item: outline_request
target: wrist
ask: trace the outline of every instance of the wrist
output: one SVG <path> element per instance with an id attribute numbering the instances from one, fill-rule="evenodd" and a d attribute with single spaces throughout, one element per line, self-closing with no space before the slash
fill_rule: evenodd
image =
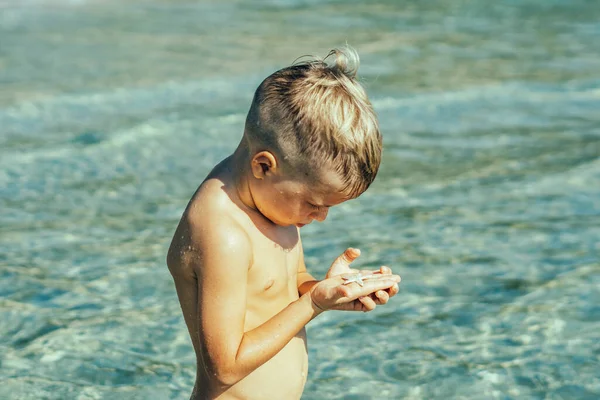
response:
<path id="1" fill-rule="evenodd" d="M 309 292 L 315 284 L 316 284 L 320 281 L 313 279 L 309 280 L 308 280 L 301 283 L 298 288 L 299 294 L 301 296 Z"/>
<path id="2" fill-rule="evenodd" d="M 313 311 L 313 318 L 327 310 L 317 304 L 312 297 L 312 291 L 308 291 L 305 295 L 305 297 L 307 297 L 311 307 Z"/>

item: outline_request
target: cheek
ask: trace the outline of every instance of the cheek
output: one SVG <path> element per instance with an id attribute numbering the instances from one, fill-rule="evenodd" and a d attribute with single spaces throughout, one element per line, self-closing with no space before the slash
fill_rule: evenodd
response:
<path id="1" fill-rule="evenodd" d="M 308 215 L 310 214 L 310 210 L 306 207 L 303 207 L 302 203 L 297 196 L 288 196 L 281 201 L 280 207 L 281 210 L 285 210 L 285 213 L 291 218 L 295 219 L 300 218 L 304 219 Z"/>
<path id="2" fill-rule="evenodd" d="M 259 200 L 264 209 L 264 212 L 280 220 L 284 220 L 293 219 L 298 213 L 298 204 L 295 198 L 276 189 L 269 192 L 262 192 L 259 196 Z"/>
<path id="3" fill-rule="evenodd" d="M 293 197 L 288 197 L 283 200 L 281 205 L 283 210 L 284 209 L 285 209 L 287 213 L 291 214 L 292 215 L 298 215 L 302 213 L 302 209 L 297 199 Z"/>

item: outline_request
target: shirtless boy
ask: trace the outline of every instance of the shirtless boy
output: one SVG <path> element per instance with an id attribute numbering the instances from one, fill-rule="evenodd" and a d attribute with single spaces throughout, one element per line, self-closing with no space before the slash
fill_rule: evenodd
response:
<path id="1" fill-rule="evenodd" d="M 317 281 L 306 269 L 299 229 L 314 220 L 324 221 L 330 207 L 357 197 L 366 190 L 375 178 L 381 160 L 381 138 L 376 117 L 364 91 L 355 79 L 359 58 L 353 49 L 335 49 L 325 60 L 336 58 L 329 63 L 322 60 L 307 61 L 278 71 L 265 79 L 257 89 L 247 117 L 244 134 L 235 152 L 215 166 L 191 199 L 176 230 L 167 259 L 187 326 L 197 356 L 197 376 L 191 399 L 255 399 L 282 400 L 299 399 L 305 385 L 308 365 L 305 326 L 311 319 L 328 310 L 370 311 L 397 293 L 400 279 L 385 266 L 374 272 L 362 271 L 362 281 L 349 264 L 361 254 L 357 249 L 348 249 L 333 262 L 324 280 Z"/>

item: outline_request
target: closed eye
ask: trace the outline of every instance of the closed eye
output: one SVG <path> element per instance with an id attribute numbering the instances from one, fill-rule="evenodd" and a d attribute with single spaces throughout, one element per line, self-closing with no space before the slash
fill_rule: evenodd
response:
<path id="1" fill-rule="evenodd" d="M 307 203 L 310 207 L 312 209 L 316 210 L 320 208 L 320 207 L 311 203 Z"/>
<path id="2" fill-rule="evenodd" d="M 310 208 L 314 210 L 328 209 L 332 206 L 326 205 L 316 205 L 311 203 L 307 203 L 310 207 Z"/>

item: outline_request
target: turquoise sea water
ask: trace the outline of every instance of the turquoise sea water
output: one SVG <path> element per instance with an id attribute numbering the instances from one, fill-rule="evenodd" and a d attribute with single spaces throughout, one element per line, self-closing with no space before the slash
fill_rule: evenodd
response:
<path id="1" fill-rule="evenodd" d="M 170 238 L 187 200 L 212 166 L 235 148 L 254 89 L 263 77 L 304 54 L 325 55 L 330 48 L 349 42 L 362 56 L 360 74 L 380 117 L 385 143 L 384 161 L 376 183 L 361 198 L 333 209 L 327 222 L 302 228 L 308 267 L 322 277 L 332 259 L 349 245 L 362 248 L 361 266 L 389 265 L 403 277 L 400 293 L 391 303 L 369 314 L 327 313 L 309 324 L 310 371 L 303 399 L 600 399 L 600 4 L 594 0 L 530 0 L 330 1 L 296 0 L 247 1 L 85 0 L 0 0 L 0 399 L 183 399 L 190 395 L 196 361 L 164 259 Z"/>

